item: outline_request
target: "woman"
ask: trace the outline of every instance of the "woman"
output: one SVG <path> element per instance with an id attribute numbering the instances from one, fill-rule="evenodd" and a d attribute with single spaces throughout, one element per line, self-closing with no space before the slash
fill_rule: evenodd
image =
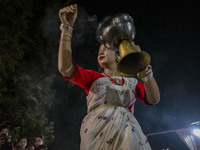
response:
<path id="1" fill-rule="evenodd" d="M 38 149 L 39 145 L 43 145 L 44 143 L 44 137 L 42 136 L 36 136 L 34 139 L 34 144 L 35 150 L 40 150 Z"/>
<path id="2" fill-rule="evenodd" d="M 27 145 L 27 137 L 23 136 L 24 137 L 20 137 L 18 140 L 18 142 L 16 146 L 16 150 L 25 150 Z"/>
<path id="3" fill-rule="evenodd" d="M 116 66 L 119 59 L 118 55 L 113 50 L 102 44 L 99 49 L 98 60 L 99 65 L 105 70 L 102 74 L 91 70 L 86 70 L 77 65 L 74 61 L 72 62 L 71 40 L 73 28 L 78 12 L 77 5 L 75 4 L 59 10 L 59 15 L 61 22 L 60 28 L 62 32 L 60 41 L 58 59 L 58 66 L 59 70 L 65 79 L 74 83 L 85 89 L 87 96 L 88 113 L 82 122 L 80 134 L 81 136 L 81 141 L 80 150 L 146 150 L 151 149 L 137 121 L 131 112 L 133 111 L 133 107 L 136 99 L 140 99 L 146 103 L 152 105 L 158 103 L 160 97 L 159 90 L 151 69 L 149 66 L 145 69 L 146 76 L 142 79 L 144 83 L 134 78 L 120 77 L 116 70 Z M 140 47 L 133 45 L 137 48 Z"/>

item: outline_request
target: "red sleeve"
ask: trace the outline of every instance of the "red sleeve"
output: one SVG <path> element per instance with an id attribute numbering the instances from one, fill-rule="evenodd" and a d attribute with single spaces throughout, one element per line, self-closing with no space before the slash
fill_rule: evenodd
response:
<path id="1" fill-rule="evenodd" d="M 95 71 L 91 70 L 86 70 L 76 64 L 77 63 L 73 61 L 73 63 L 75 71 L 73 75 L 69 78 L 63 76 L 64 79 L 74 83 L 79 86 L 85 89 L 85 90 L 88 95 L 90 87 L 95 80 L 101 77 L 105 77 L 103 75 Z"/>
<path id="2" fill-rule="evenodd" d="M 142 101 L 148 105 L 152 105 L 154 104 L 149 104 L 146 100 L 145 87 L 143 83 L 139 80 L 138 81 L 138 82 L 136 86 L 136 98 L 137 100 L 141 100 Z"/>

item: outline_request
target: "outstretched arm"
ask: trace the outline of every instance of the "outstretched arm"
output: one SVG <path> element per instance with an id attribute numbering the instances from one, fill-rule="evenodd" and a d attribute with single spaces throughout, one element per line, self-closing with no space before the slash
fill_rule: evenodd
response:
<path id="1" fill-rule="evenodd" d="M 71 40 L 73 28 L 73 26 L 77 17 L 77 13 L 78 9 L 76 3 L 75 5 L 71 5 L 67 7 L 60 9 L 59 13 L 60 21 L 61 19 L 61 24 L 60 28 L 62 32 L 61 35 L 59 48 L 58 59 L 58 68 L 61 74 L 66 77 L 68 78 L 71 77 L 74 71 L 74 68 L 72 62 L 72 57 L 71 44 Z"/>

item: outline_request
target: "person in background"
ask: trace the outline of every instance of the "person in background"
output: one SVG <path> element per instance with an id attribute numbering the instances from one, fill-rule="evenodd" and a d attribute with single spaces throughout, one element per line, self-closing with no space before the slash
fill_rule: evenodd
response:
<path id="1" fill-rule="evenodd" d="M 0 150 L 13 150 L 14 148 L 13 144 L 11 143 L 12 141 L 12 137 L 13 136 L 9 135 L 9 127 L 5 125 L 6 126 L 1 127 L 0 132 Z"/>
<path id="2" fill-rule="evenodd" d="M 28 145 L 26 149 L 29 150 L 34 150 L 34 146 L 32 145 Z"/>
<path id="3" fill-rule="evenodd" d="M 42 136 L 36 136 L 34 139 L 34 144 L 35 150 L 38 150 L 38 146 L 41 145 L 45 144 L 44 143 L 44 137 Z"/>
<path id="4" fill-rule="evenodd" d="M 38 148 L 38 150 L 47 150 L 47 147 L 44 145 L 39 145 Z"/>
<path id="5" fill-rule="evenodd" d="M 27 137 L 25 136 L 23 136 L 19 138 L 16 146 L 16 150 L 26 150 L 27 142 Z"/>

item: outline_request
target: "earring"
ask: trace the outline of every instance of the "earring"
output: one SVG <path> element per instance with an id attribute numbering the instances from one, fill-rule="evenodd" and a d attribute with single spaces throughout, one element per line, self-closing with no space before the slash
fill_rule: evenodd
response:
<path id="1" fill-rule="evenodd" d="M 116 56 L 116 62 L 118 63 L 120 60 L 120 56 Z"/>

